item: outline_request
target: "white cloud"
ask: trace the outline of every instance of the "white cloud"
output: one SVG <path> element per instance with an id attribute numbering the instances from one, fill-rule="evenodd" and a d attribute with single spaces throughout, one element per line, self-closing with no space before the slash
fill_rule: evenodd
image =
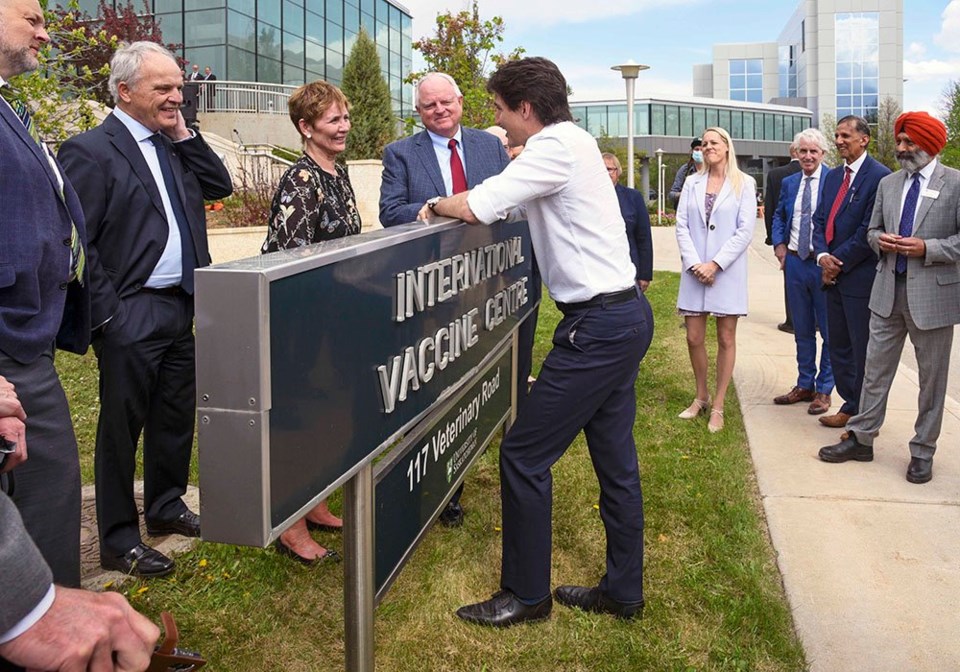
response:
<path id="1" fill-rule="evenodd" d="M 960 50 L 960 0 L 951 0 L 941 14 L 942 23 L 940 32 L 935 35 L 933 39 L 936 44 L 946 50 L 955 52 Z"/>
<path id="2" fill-rule="evenodd" d="M 565 64 L 558 60 L 558 64 L 573 92 L 572 100 L 577 101 L 602 100 L 624 100 L 626 95 L 625 84 L 619 73 L 611 70 L 609 66 Z M 692 82 L 652 76 L 648 73 L 641 72 L 635 86 L 637 99 L 654 96 L 692 96 Z"/>
<path id="3" fill-rule="evenodd" d="M 949 80 L 956 79 L 960 70 L 960 59 L 946 60 L 931 59 L 920 61 L 905 60 L 903 70 L 905 79 L 911 81 L 927 81 L 937 79 L 944 83 Z"/>
<path id="4" fill-rule="evenodd" d="M 925 57 L 927 50 L 925 44 L 918 42 L 911 42 L 908 46 L 906 55 L 908 59 L 921 59 Z"/>

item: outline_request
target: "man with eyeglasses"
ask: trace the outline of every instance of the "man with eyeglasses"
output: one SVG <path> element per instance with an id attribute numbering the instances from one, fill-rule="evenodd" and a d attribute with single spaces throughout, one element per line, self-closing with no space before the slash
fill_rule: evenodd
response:
<path id="1" fill-rule="evenodd" d="M 482 130 L 463 127 L 460 123 L 463 112 L 463 96 L 455 80 L 445 73 L 434 72 L 426 75 L 417 82 L 415 107 L 426 130 L 390 144 L 384 149 L 380 204 L 380 221 L 385 228 L 416 221 L 419 210 L 432 198 L 449 196 L 471 189 L 487 178 L 499 174 L 511 161 L 498 138 Z M 440 516 L 440 522 L 449 527 L 461 526 L 464 513 L 459 503 L 462 485 Z M 518 379 L 526 382 L 530 369 L 528 361 L 525 375 L 521 364 Z"/>

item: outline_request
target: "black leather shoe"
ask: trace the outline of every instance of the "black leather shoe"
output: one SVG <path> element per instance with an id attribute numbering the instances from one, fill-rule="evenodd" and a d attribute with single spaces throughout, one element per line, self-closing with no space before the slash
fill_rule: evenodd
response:
<path id="1" fill-rule="evenodd" d="M 150 536 L 162 536 L 172 534 L 178 534 L 187 537 L 201 537 L 200 521 L 200 517 L 188 509 L 181 514 L 178 518 L 168 522 L 147 522 L 146 526 L 147 532 Z"/>
<path id="2" fill-rule="evenodd" d="M 547 619 L 551 613 L 552 605 L 552 599 L 549 595 L 537 604 L 529 605 L 520 602 L 512 592 L 507 590 L 501 590 L 486 601 L 462 607 L 456 611 L 458 617 L 468 622 L 493 627 L 506 627 L 525 622 L 533 622 Z"/>
<path id="3" fill-rule="evenodd" d="M 446 527 L 459 527 L 463 524 L 465 513 L 463 507 L 457 502 L 450 501 L 440 515 L 439 520 L 442 525 Z"/>
<path id="4" fill-rule="evenodd" d="M 557 602 L 569 607 L 574 607 L 590 612 L 611 614 L 622 619 L 631 619 L 635 617 L 641 617 L 645 602 L 643 601 L 625 603 L 614 600 L 606 596 L 596 587 L 587 587 L 571 585 L 564 585 L 557 588 L 554 594 Z"/>
<path id="5" fill-rule="evenodd" d="M 116 571 L 143 578 L 152 578 L 165 576 L 174 571 L 174 561 L 162 553 L 141 542 L 128 552 L 120 556 L 101 555 L 100 564 L 104 569 Z"/>
<path id="6" fill-rule="evenodd" d="M 794 334 L 794 328 L 792 324 L 788 322 L 784 322 L 777 325 L 777 329 L 785 333 Z"/>
<path id="7" fill-rule="evenodd" d="M 923 459 L 912 456 L 906 474 L 906 480 L 911 483 L 918 484 L 929 482 L 932 478 L 932 459 Z"/>
<path id="8" fill-rule="evenodd" d="M 822 447 L 819 451 L 819 458 L 823 461 L 833 463 L 840 463 L 852 460 L 864 462 L 868 462 L 873 460 L 873 450 L 872 446 L 868 446 L 860 443 L 852 432 L 847 432 L 845 437 L 837 444 Z"/>

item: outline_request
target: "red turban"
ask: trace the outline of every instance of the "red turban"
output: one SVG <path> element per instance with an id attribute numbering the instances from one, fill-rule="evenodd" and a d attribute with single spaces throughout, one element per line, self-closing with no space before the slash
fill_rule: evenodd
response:
<path id="1" fill-rule="evenodd" d="M 947 131 L 945 126 L 941 121 L 922 111 L 907 112 L 900 115 L 894 123 L 894 134 L 906 133 L 911 141 L 931 156 L 936 156 L 945 146 L 947 139 Z"/>

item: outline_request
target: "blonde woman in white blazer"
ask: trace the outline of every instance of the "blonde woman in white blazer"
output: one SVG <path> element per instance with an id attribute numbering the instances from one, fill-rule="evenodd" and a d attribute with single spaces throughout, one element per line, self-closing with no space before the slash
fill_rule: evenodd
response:
<path id="1" fill-rule="evenodd" d="M 756 180 L 739 170 L 733 142 L 726 130 L 713 126 L 702 135 L 704 162 L 700 170 L 685 181 L 677 210 L 676 234 L 683 267 L 677 304 L 678 312 L 685 320 L 688 348 L 696 382 L 696 395 L 692 404 L 678 416 L 685 420 L 709 413 L 708 429 L 712 432 L 721 431 L 724 423 L 723 414 L 725 395 L 733 373 L 736 351 L 736 330 L 738 318 L 747 314 L 747 260 L 744 254 L 751 240 L 756 222 Z M 717 356 L 716 389 L 711 401 L 707 385 L 708 362 L 705 341 L 707 318 L 710 314 L 716 318 L 718 347 Z"/>

